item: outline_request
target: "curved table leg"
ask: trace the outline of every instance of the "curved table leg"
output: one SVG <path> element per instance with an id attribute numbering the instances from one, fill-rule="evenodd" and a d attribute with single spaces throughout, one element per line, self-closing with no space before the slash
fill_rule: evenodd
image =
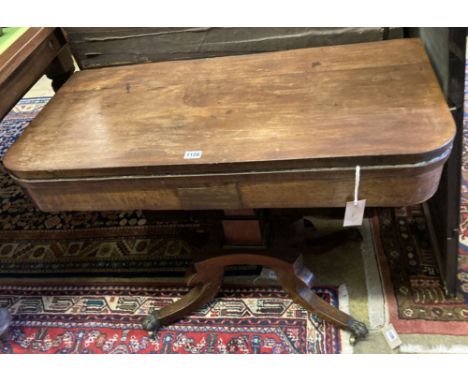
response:
<path id="1" fill-rule="evenodd" d="M 192 281 L 197 274 L 190 277 L 188 282 L 188 286 L 193 286 L 187 294 L 175 302 L 158 310 L 153 312 L 144 319 L 143 324 L 143 329 L 150 331 L 157 331 L 162 325 L 166 325 L 184 317 L 193 311 L 207 303 L 215 297 L 221 286 L 224 274 L 224 269 L 220 268 L 216 273 L 216 271 L 204 278 L 206 282 L 202 282 L 194 284 Z"/>
<path id="2" fill-rule="evenodd" d="M 250 264 L 267 266 L 275 271 L 282 287 L 291 295 L 292 299 L 310 312 L 331 323 L 352 333 L 351 342 L 353 343 L 367 336 L 368 331 L 364 323 L 358 321 L 349 315 L 332 306 L 315 294 L 311 289 L 313 282 L 313 275 L 303 264 L 301 254 L 292 262 L 286 261 L 278 251 L 274 256 L 256 253 L 234 253 L 215 256 L 195 264 L 196 273 L 189 278 L 188 285 L 193 287 L 189 293 L 176 302 L 153 313 L 144 320 L 143 327 L 148 330 L 156 330 L 162 325 L 175 321 L 208 302 L 216 295 L 222 283 L 225 267 L 229 265 Z"/>
<path id="3" fill-rule="evenodd" d="M 328 303 L 321 298 L 311 289 L 311 285 L 303 281 L 302 275 L 310 271 L 305 267 L 302 260 L 300 255 L 292 265 L 284 261 L 278 260 L 283 263 L 271 268 L 277 273 L 279 284 L 290 294 L 293 301 L 299 304 L 310 312 L 327 321 L 343 329 L 348 330 L 352 333 L 351 342 L 353 344 L 367 336 L 368 332 L 367 328 L 364 323 L 358 321 L 348 314 L 341 311 Z"/>

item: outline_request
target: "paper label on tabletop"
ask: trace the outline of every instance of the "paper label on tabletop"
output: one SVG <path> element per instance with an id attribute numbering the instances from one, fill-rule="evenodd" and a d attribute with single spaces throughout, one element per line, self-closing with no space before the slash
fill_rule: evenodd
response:
<path id="1" fill-rule="evenodd" d="M 185 151 L 184 155 L 184 159 L 198 159 L 202 157 L 202 151 L 200 150 L 196 150 L 192 151 Z"/>

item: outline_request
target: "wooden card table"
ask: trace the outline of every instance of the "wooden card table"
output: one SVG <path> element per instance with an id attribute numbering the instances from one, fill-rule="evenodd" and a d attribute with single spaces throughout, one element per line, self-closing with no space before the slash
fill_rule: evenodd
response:
<path id="1" fill-rule="evenodd" d="M 197 264 L 188 284 L 194 288 L 176 303 L 153 313 L 143 324 L 148 329 L 154 329 L 180 317 L 214 297 L 222 281 L 224 267 L 233 264 L 262 264 L 275 270 L 279 281 L 297 302 L 324 319 L 351 331 L 356 338 L 364 337 L 368 331 L 363 324 L 321 300 L 311 290 L 313 275 L 287 245 L 274 247 L 264 238 L 263 222 L 251 216 L 248 210 L 306 207 L 342 207 L 353 198 L 356 166 L 361 167 L 359 195 L 370 206 L 400 206 L 424 202 L 436 191 L 444 163 L 450 153 L 455 126 L 420 40 L 403 39 L 382 42 L 304 49 L 240 56 L 145 64 L 89 70 L 75 73 L 43 110 L 6 154 L 4 165 L 17 182 L 23 186 L 41 210 L 50 211 L 126 210 L 130 209 L 173 210 L 221 209 L 227 211 L 224 226 L 228 248 L 211 254 Z"/>

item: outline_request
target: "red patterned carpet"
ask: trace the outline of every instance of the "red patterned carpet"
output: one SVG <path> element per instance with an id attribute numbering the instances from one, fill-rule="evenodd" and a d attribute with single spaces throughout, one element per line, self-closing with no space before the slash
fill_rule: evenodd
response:
<path id="1" fill-rule="evenodd" d="M 185 293 L 186 288 L 166 288 L 146 286 L 87 286 L 27 287 L 14 286 L 0 288 L 0 305 L 8 305 L 14 317 L 10 342 L 0 344 L 0 353 L 185 353 L 195 354 L 218 353 L 242 354 L 251 353 L 313 353 L 332 354 L 341 352 L 340 331 L 333 326 L 314 317 L 290 299 L 280 288 L 250 288 L 224 289 L 217 299 L 175 324 L 160 329 L 155 338 L 150 338 L 147 332 L 141 329 L 141 321 L 148 312 L 168 304 Z M 338 306 L 338 291 L 333 288 L 314 288 L 318 294 L 333 305 Z"/>

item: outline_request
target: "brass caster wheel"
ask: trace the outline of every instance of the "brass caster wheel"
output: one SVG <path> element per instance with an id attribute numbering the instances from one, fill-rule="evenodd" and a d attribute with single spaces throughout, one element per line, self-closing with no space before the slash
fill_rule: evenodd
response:
<path id="1" fill-rule="evenodd" d="M 368 334 L 368 330 L 365 324 L 356 320 L 352 318 L 351 318 L 348 324 L 348 328 L 351 332 L 350 340 L 349 340 L 351 345 L 353 346 L 360 340 L 364 339 Z"/>
<path id="2" fill-rule="evenodd" d="M 161 323 L 158 317 L 157 312 L 153 312 L 153 313 L 147 316 L 144 320 L 142 324 L 144 330 L 146 330 L 149 332 L 153 332 L 154 334 L 158 331 L 161 326 Z"/>

